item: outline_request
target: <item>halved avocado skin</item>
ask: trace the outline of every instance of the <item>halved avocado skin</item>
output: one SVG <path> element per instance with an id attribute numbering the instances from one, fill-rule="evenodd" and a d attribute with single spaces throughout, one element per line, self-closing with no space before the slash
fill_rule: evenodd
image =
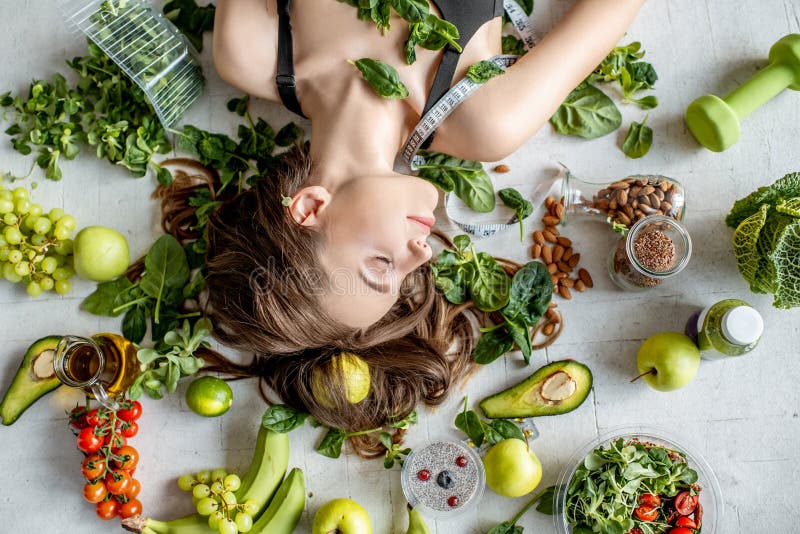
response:
<path id="1" fill-rule="evenodd" d="M 23 412 L 40 398 L 62 384 L 55 376 L 48 379 L 39 379 L 33 373 L 33 363 L 38 355 L 47 350 L 55 350 L 57 344 L 62 336 L 48 336 L 35 341 L 27 350 L 18 370 L 0 405 L 0 415 L 3 425 L 10 425 L 16 421 Z"/>
<path id="2" fill-rule="evenodd" d="M 591 389 L 593 381 L 592 373 L 588 367 L 573 360 L 562 360 L 543 366 L 526 379 L 518 384 L 485 399 L 479 404 L 487 418 L 504 418 L 546 416 L 557 415 L 570 412 L 580 406 L 586 398 Z M 546 379 L 555 373 L 560 371 L 567 372 L 576 382 L 576 392 L 568 399 L 555 403 L 547 402 L 539 397 L 539 390 Z"/>

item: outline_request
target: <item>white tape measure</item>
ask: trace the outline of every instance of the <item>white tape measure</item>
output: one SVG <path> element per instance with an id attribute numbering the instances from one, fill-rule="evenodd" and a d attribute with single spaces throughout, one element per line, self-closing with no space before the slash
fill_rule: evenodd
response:
<path id="1" fill-rule="evenodd" d="M 524 43 L 526 49 L 529 50 L 535 46 L 536 42 L 530 19 L 525 12 L 515 0 L 504 0 L 504 9 L 508 16 L 515 30 Z"/>

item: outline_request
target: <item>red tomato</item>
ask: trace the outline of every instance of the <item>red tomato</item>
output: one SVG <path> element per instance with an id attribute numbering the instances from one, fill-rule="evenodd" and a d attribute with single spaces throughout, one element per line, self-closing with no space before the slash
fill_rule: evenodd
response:
<path id="1" fill-rule="evenodd" d="M 99 415 L 99 410 L 96 408 L 89 411 L 86 416 L 86 421 L 88 425 L 93 426 L 97 426 L 101 423 L 101 419 Z"/>
<path id="2" fill-rule="evenodd" d="M 134 437 L 138 432 L 139 427 L 137 421 L 130 421 L 122 425 L 121 430 L 122 435 L 128 438 Z"/>
<path id="3" fill-rule="evenodd" d="M 654 494 L 647 493 L 639 496 L 639 503 L 642 505 L 652 507 L 657 507 L 661 505 L 661 500 L 659 496 Z"/>
<path id="4" fill-rule="evenodd" d="M 676 527 L 678 528 L 673 528 L 667 533 L 670 534 L 694 534 L 694 531 L 688 528 L 682 527 Z"/>
<path id="5" fill-rule="evenodd" d="M 83 406 L 77 406 L 71 410 L 69 414 L 70 425 L 74 428 L 80 430 L 87 426 L 86 419 L 86 408 Z"/>
<path id="6" fill-rule="evenodd" d="M 698 496 L 690 493 L 691 492 L 687 490 L 680 493 L 675 497 L 674 506 L 678 513 L 685 516 L 692 514 L 697 506 L 698 502 Z"/>
<path id="7" fill-rule="evenodd" d="M 121 419 L 125 421 L 133 421 L 137 419 L 141 416 L 142 411 L 142 407 L 139 401 L 132 401 L 129 408 L 123 408 L 117 411 L 117 416 Z"/>
<path id="8" fill-rule="evenodd" d="M 658 508 L 651 506 L 647 506 L 643 505 L 638 507 L 634 511 L 635 516 L 642 521 L 649 522 L 655 521 L 658 518 L 659 512 Z"/>
<path id="9" fill-rule="evenodd" d="M 104 520 L 110 520 L 114 518 L 117 514 L 118 502 L 114 499 L 109 499 L 109 500 L 98 502 L 96 508 L 96 512 L 97 516 Z"/>
<path id="10" fill-rule="evenodd" d="M 102 446 L 104 441 L 102 437 L 95 434 L 93 427 L 86 427 L 81 430 L 77 438 L 77 446 L 80 451 L 87 453 L 93 453 L 99 450 Z"/>
<path id="11" fill-rule="evenodd" d="M 95 480 L 104 476 L 106 467 L 105 459 L 102 454 L 94 453 L 85 458 L 82 465 L 82 473 L 85 478 L 90 481 Z"/>
<path id="12" fill-rule="evenodd" d="M 139 452 L 133 447 L 127 445 L 116 449 L 112 449 L 112 453 L 117 457 L 112 462 L 122 470 L 131 471 L 135 470 L 139 460 Z"/>
<path id="13" fill-rule="evenodd" d="M 685 516 L 681 516 L 676 520 L 675 525 L 677 527 L 685 527 L 693 529 L 697 528 L 695 521 L 691 517 Z"/>
<path id="14" fill-rule="evenodd" d="M 127 492 L 123 495 L 128 499 L 132 499 L 138 496 L 140 492 L 141 488 L 141 484 L 139 480 L 132 478 L 131 482 L 131 486 Z"/>
<path id="15" fill-rule="evenodd" d="M 126 438 L 122 435 L 118 433 L 110 433 L 104 436 L 104 445 L 111 445 L 112 448 L 119 448 L 124 447 L 127 443 Z"/>
<path id="16" fill-rule="evenodd" d="M 118 513 L 121 518 L 125 519 L 142 513 L 142 505 L 139 500 L 134 498 L 126 502 L 119 505 L 118 509 Z"/>
<path id="17" fill-rule="evenodd" d="M 83 489 L 84 499 L 91 503 L 98 503 L 104 499 L 108 493 L 105 485 L 102 480 L 97 480 L 99 481 L 86 483 Z"/>
<path id="18" fill-rule="evenodd" d="M 106 486 L 109 492 L 115 495 L 123 495 L 130 489 L 132 482 L 132 478 L 127 472 L 120 470 L 110 470 L 105 479 Z"/>

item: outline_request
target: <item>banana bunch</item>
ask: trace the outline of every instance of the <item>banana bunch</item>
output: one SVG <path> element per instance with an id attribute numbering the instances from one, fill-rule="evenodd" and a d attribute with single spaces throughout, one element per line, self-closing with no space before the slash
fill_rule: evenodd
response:
<path id="1" fill-rule="evenodd" d="M 299 468 L 292 469 L 286 477 L 289 455 L 289 435 L 269 430 L 262 426 L 259 431 L 254 456 L 246 473 L 242 478 L 240 487 L 235 493 L 238 502 L 245 502 L 250 499 L 257 504 L 259 510 L 254 523 L 248 534 L 292 534 L 299 521 L 305 506 L 305 488 L 303 472 Z M 122 526 L 127 530 L 144 534 L 213 534 L 217 532 L 208 527 L 208 518 L 197 513 L 169 521 L 164 521 L 138 516 L 123 520 Z"/>

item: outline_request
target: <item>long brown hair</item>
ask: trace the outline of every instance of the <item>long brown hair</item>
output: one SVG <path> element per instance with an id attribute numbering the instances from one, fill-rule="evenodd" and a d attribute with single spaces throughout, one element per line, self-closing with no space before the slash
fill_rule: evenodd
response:
<path id="1" fill-rule="evenodd" d="M 207 228 L 206 280 L 205 311 L 214 324 L 214 334 L 221 343 L 255 355 L 249 364 L 239 365 L 217 353 L 207 352 L 210 369 L 238 377 L 256 376 L 286 404 L 312 415 L 318 422 L 350 432 L 380 427 L 392 420 L 405 418 L 420 402 L 430 405 L 441 403 L 454 385 L 467 375 L 474 341 L 473 328 L 468 316 L 469 305 L 452 306 L 436 288 L 429 265 L 423 265 L 405 278 L 397 303 L 379 322 L 365 329 L 348 327 L 324 312 L 317 298 L 320 234 L 294 222 L 281 200 L 300 189 L 310 173 L 311 163 L 306 150 L 295 147 L 282 156 L 280 164 L 271 176 L 227 200 L 210 217 Z M 196 189 L 207 187 L 213 192 L 219 178 L 210 170 L 204 178 L 176 172 L 174 183 L 157 191 L 162 203 L 162 223 L 166 231 L 181 238 L 199 237 L 179 231 L 196 225 L 188 200 Z M 368 397 L 354 405 L 347 401 L 343 377 L 332 371 L 331 359 L 345 351 L 361 357 L 369 366 L 371 385 Z M 364 456 L 382 455 L 383 447 L 374 435 L 361 435 L 349 440 L 355 451 Z M 317 373 L 317 386 L 325 388 L 327 400 L 322 404 L 312 394 L 312 374 L 322 366 L 327 372 Z M 262 396 L 269 401 L 267 393 L 261 388 Z"/>

